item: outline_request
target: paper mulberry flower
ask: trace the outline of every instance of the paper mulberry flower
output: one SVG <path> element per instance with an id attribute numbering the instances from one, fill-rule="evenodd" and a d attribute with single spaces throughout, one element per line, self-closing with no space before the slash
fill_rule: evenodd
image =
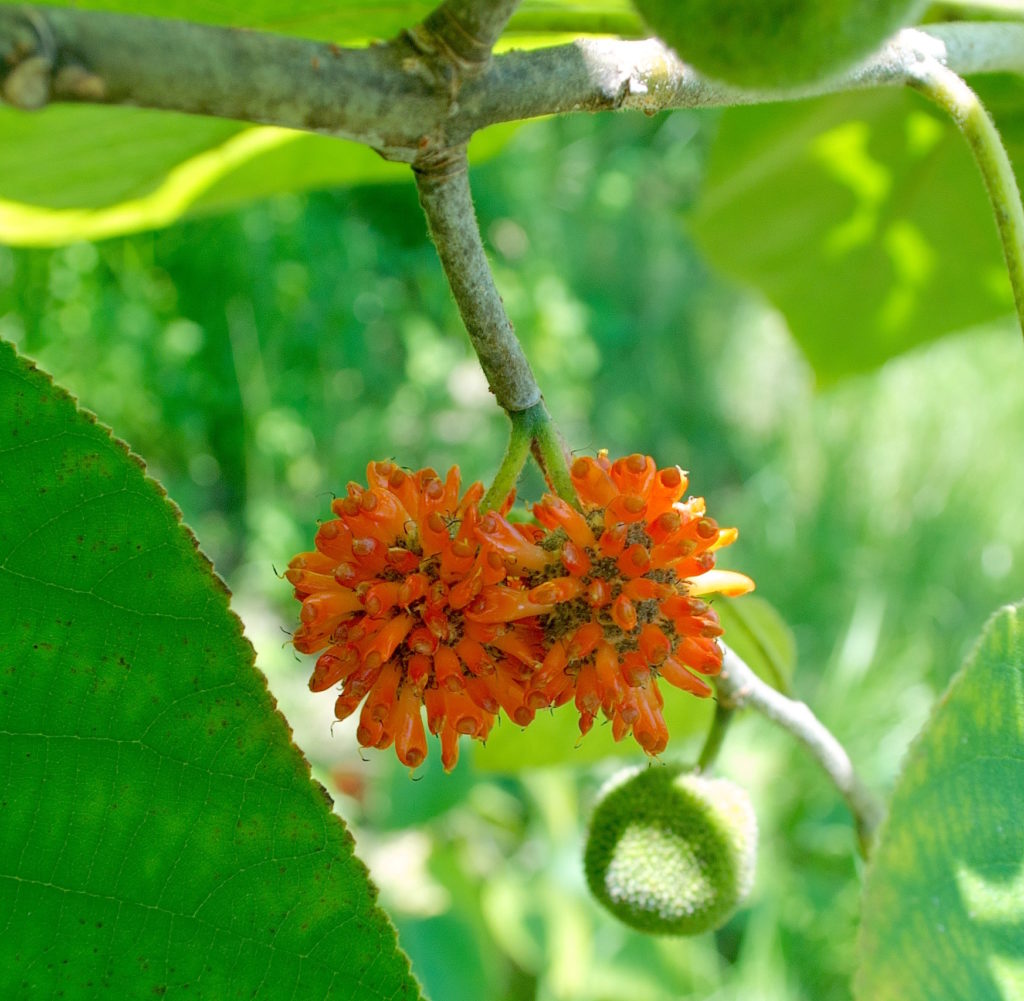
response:
<path id="1" fill-rule="evenodd" d="M 496 547 L 481 543 L 476 532 L 483 486 L 474 482 L 460 498 L 460 472 L 454 466 L 443 481 L 431 468 L 408 473 L 389 462 L 370 462 L 366 488 L 351 482 L 345 495 L 331 503 L 335 518 L 320 524 L 313 551 L 296 555 L 285 574 L 302 602 L 301 624 L 292 637 L 295 647 L 303 653 L 319 653 L 309 684 L 315 692 L 341 685 L 334 712 L 342 720 L 361 707 L 356 739 L 363 747 L 394 747 L 401 762 L 414 769 L 426 758 L 427 748 L 421 707 L 425 707 L 427 728 L 440 737 L 444 767 L 449 770 L 457 763 L 459 735 L 485 740 L 500 709 L 519 725 L 530 723 L 537 708 L 528 704 L 526 682 L 544 656 L 537 621 L 520 615 L 513 623 L 469 620 L 464 611 L 488 586 L 516 587 L 516 578 L 508 578 L 508 561 Z"/>
<path id="2" fill-rule="evenodd" d="M 475 534 L 523 569 L 522 586 L 510 587 L 497 582 L 477 596 L 467 609 L 467 619 L 480 624 L 506 623 L 521 617 L 541 617 L 546 651 L 542 665 L 528 676 L 526 703 L 558 704 L 573 698 L 584 735 L 600 712 L 610 719 L 616 741 L 630 732 L 649 755 L 661 753 L 669 740 L 658 679 L 701 697 L 712 691 L 702 676 L 718 673 L 723 655 L 716 640 L 722 631 L 717 614 L 703 597 L 714 592 L 737 596 L 754 588 L 752 580 L 741 574 L 713 569 L 716 551 L 736 540 L 736 529 L 722 529 L 706 513 L 703 498 L 682 499 L 688 481 L 679 467 L 658 469 L 652 458 L 636 454 L 611 462 L 603 452 L 596 458 L 578 458 L 570 468 L 582 511 L 550 494 L 532 509 L 547 533 L 530 541 L 496 512 L 484 516 Z"/>

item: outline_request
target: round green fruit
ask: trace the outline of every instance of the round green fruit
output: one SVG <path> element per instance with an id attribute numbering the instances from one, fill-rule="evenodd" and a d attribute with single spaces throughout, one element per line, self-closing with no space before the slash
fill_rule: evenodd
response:
<path id="1" fill-rule="evenodd" d="M 634 0 L 634 5 L 651 29 L 702 75 L 745 88 L 786 88 L 808 84 L 842 71 L 879 48 L 899 27 L 912 22 L 923 6 L 922 0 Z"/>
<path id="2" fill-rule="evenodd" d="M 625 924 L 652 934 L 694 935 L 720 927 L 748 893 L 753 881 L 758 826 L 747 792 L 728 780 L 706 778 L 683 770 L 682 766 L 646 766 L 623 773 L 604 790 L 593 812 L 584 857 L 585 872 L 593 895 Z"/>

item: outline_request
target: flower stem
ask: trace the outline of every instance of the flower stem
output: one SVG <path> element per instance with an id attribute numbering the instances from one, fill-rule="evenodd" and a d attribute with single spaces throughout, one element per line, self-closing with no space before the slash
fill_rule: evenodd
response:
<path id="1" fill-rule="evenodd" d="M 578 499 L 567 468 L 565 453 L 553 421 L 542 401 L 527 409 L 510 413 L 511 425 L 509 441 L 504 458 L 492 484 L 481 503 L 482 512 L 499 507 L 514 487 L 528 456 L 532 453 L 550 488 L 569 503 L 578 506 Z"/>
<path id="2" fill-rule="evenodd" d="M 734 709 L 716 700 L 713 720 L 697 762 L 697 771 L 702 772 L 708 771 L 714 763 L 723 744 L 730 723 L 734 717 Z"/>
<path id="3" fill-rule="evenodd" d="M 966 139 L 983 178 L 992 206 L 1003 249 L 1020 325 L 1024 333 L 1024 209 L 1012 166 L 995 124 L 978 97 L 962 78 L 936 59 L 924 59 L 915 66 L 907 82 L 935 103 L 949 115 Z"/>
<path id="4" fill-rule="evenodd" d="M 869 856 L 874 833 L 883 816 L 883 808 L 874 795 L 862 785 L 845 750 L 835 737 L 817 718 L 806 704 L 788 698 L 759 678 L 749 666 L 730 649 L 725 647 L 722 671 L 715 679 L 719 705 L 729 710 L 751 707 L 790 733 L 806 747 L 824 770 L 845 800 L 854 818 L 862 856 Z"/>
<path id="5" fill-rule="evenodd" d="M 511 422 L 510 436 L 506 452 L 495 478 L 481 502 L 480 508 L 482 512 L 501 507 L 506 497 L 515 487 L 519 476 L 530 453 L 533 437 L 533 425 L 532 416 L 534 408 L 524 411 L 518 411 L 510 414 Z"/>
<path id="6" fill-rule="evenodd" d="M 574 507 L 579 507 L 579 500 L 571 480 L 567 462 L 565 447 L 545 406 L 542 401 L 539 405 L 541 413 L 535 429 L 534 457 L 541 469 L 550 488 L 560 497 Z"/>

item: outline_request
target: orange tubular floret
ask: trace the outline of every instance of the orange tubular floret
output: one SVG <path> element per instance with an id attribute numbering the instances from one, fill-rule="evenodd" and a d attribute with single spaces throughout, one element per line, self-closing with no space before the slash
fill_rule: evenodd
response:
<path id="1" fill-rule="evenodd" d="M 604 522 L 607 527 L 611 527 L 619 523 L 632 524 L 643 520 L 647 510 L 647 504 L 643 497 L 637 494 L 627 494 L 616 497 L 606 508 Z"/>
<path id="2" fill-rule="evenodd" d="M 602 701 L 602 709 L 610 715 L 614 707 L 618 705 L 626 695 L 626 688 L 615 649 L 609 643 L 603 642 L 598 645 L 595 656 L 595 666 L 600 687 L 603 694 Z"/>
<path id="3" fill-rule="evenodd" d="M 311 691 L 317 692 L 326 690 L 343 681 L 359 666 L 359 656 L 352 650 L 337 647 L 333 647 L 328 651 L 322 654 L 316 662 L 308 684 Z"/>
<path id="4" fill-rule="evenodd" d="M 300 618 L 307 631 L 311 632 L 335 624 L 343 618 L 363 609 L 358 596 L 353 592 L 334 590 L 311 594 L 303 602 Z"/>
<path id="5" fill-rule="evenodd" d="M 477 566 L 470 574 L 453 585 L 449 594 L 449 603 L 452 608 L 457 610 L 462 609 L 481 593 L 484 583 L 482 567 Z"/>
<path id="6" fill-rule="evenodd" d="M 674 656 L 689 668 L 705 675 L 714 675 L 720 673 L 722 662 L 722 654 L 720 648 L 714 640 L 701 637 L 686 636 L 682 639 L 674 651 Z"/>
<path id="7" fill-rule="evenodd" d="M 371 654 L 377 654 L 384 663 L 389 660 L 398 646 L 405 638 L 411 629 L 414 622 L 413 616 L 406 614 L 402 614 L 390 620 L 380 628 L 377 632 L 361 645 L 361 649 L 364 659 L 368 659 Z"/>
<path id="8" fill-rule="evenodd" d="M 606 606 L 612 599 L 612 595 L 611 588 L 607 581 L 596 577 L 588 586 L 584 595 L 584 600 L 592 607 L 596 609 Z"/>
<path id="9" fill-rule="evenodd" d="M 637 622 L 637 614 L 634 604 L 624 595 L 620 594 L 612 603 L 610 611 L 611 616 L 616 625 L 624 631 L 629 632 L 636 628 Z"/>
<path id="10" fill-rule="evenodd" d="M 366 592 L 363 598 L 363 605 L 368 615 L 375 617 L 387 614 L 400 600 L 400 586 L 397 582 L 385 581 L 371 586 Z"/>
<path id="11" fill-rule="evenodd" d="M 636 543 L 626 548 L 616 562 L 616 566 L 622 574 L 628 578 L 640 577 L 651 569 L 651 556 L 648 550 L 642 544 Z"/>
<path id="12" fill-rule="evenodd" d="M 726 570 L 710 570 L 705 572 L 696 579 L 687 580 L 688 592 L 694 596 L 710 593 L 720 593 L 730 597 L 740 596 L 753 590 L 755 586 L 753 580 L 743 574 Z"/>
<path id="13" fill-rule="evenodd" d="M 445 772 L 451 772 L 457 764 L 459 750 L 458 746 L 459 734 L 455 729 L 446 726 L 440 730 L 442 764 Z"/>
<path id="14" fill-rule="evenodd" d="M 531 543 L 507 521 L 497 513 L 492 511 L 485 515 L 476 529 L 476 535 L 482 542 L 514 560 L 518 569 L 537 571 L 545 569 L 553 558 L 541 548 Z"/>
<path id="15" fill-rule="evenodd" d="M 530 691 L 541 691 L 553 681 L 562 675 L 568 663 L 568 659 L 565 645 L 562 640 L 556 640 L 548 650 L 541 666 L 534 674 L 530 681 Z"/>
<path id="16" fill-rule="evenodd" d="M 348 529 L 340 519 L 335 519 L 321 524 L 316 534 L 314 542 L 317 550 L 336 561 L 348 560 L 352 558 L 351 546 L 352 536 Z"/>
<path id="17" fill-rule="evenodd" d="M 499 671 L 493 686 L 494 693 L 500 704 L 501 708 L 510 720 L 522 727 L 528 726 L 535 716 L 535 711 L 525 705 L 525 688 Z"/>
<path id="18" fill-rule="evenodd" d="M 418 698 L 422 700 L 423 693 L 430 680 L 433 667 L 432 659 L 428 654 L 416 653 L 408 658 L 405 683 L 414 689 Z"/>
<path id="19" fill-rule="evenodd" d="M 629 456 L 615 460 L 612 464 L 610 474 L 613 481 L 622 493 L 633 493 L 646 498 L 649 494 L 657 473 L 657 467 L 652 457 L 635 453 Z"/>
<path id="20" fill-rule="evenodd" d="M 646 697 L 647 692 L 642 690 L 642 695 L 637 701 L 639 712 L 638 716 L 633 725 L 633 734 L 635 738 L 647 754 L 654 756 L 664 751 L 668 741 L 668 730 L 659 706 Z M 651 688 L 657 691 L 652 682 Z"/>
<path id="21" fill-rule="evenodd" d="M 370 523 L 378 526 L 378 532 L 391 541 L 405 536 L 413 519 L 399 499 L 392 492 L 385 490 L 374 489 L 364 492 L 360 500 L 361 515 Z"/>
<path id="22" fill-rule="evenodd" d="M 438 647 L 434 655 L 434 662 L 435 676 L 439 687 L 449 692 L 458 692 L 464 689 L 464 669 L 456 654 L 450 647 L 442 645 Z"/>
<path id="23" fill-rule="evenodd" d="M 498 632 L 491 640 L 489 644 L 503 652 L 511 655 L 524 665 L 531 667 L 540 661 L 541 657 L 540 643 L 531 641 L 527 634 L 517 628 L 510 628 Z"/>
<path id="24" fill-rule="evenodd" d="M 603 639 L 604 631 L 600 624 L 594 621 L 590 621 L 580 626 L 572 636 L 567 650 L 567 654 L 570 661 L 578 660 L 588 656 Z"/>
<path id="25" fill-rule="evenodd" d="M 620 667 L 623 678 L 629 687 L 638 687 L 648 682 L 651 673 L 649 664 L 639 651 L 633 650 L 626 653 L 620 660 Z"/>
<path id="26" fill-rule="evenodd" d="M 585 549 L 593 546 L 595 541 L 593 533 L 583 516 L 563 499 L 555 495 L 545 495 L 541 503 L 534 506 L 534 513 L 540 523 L 551 529 L 562 528 L 576 546 Z"/>
<path id="27" fill-rule="evenodd" d="M 646 623 L 641 629 L 638 644 L 640 652 L 648 663 L 654 666 L 660 664 L 671 651 L 671 643 L 662 630 L 655 623 Z"/>
<path id="28" fill-rule="evenodd" d="M 438 650 L 439 641 L 438 637 L 424 626 L 419 626 L 412 629 L 406 638 L 406 646 L 417 655 L 431 656 Z"/>
<path id="29" fill-rule="evenodd" d="M 393 708 L 396 702 L 401 675 L 397 665 L 389 662 L 381 668 L 379 676 L 372 689 L 368 694 L 364 708 L 369 717 L 384 724 L 384 728 L 393 734 L 394 730 L 387 725 L 392 714 Z"/>
<path id="30" fill-rule="evenodd" d="M 595 666 L 586 663 L 580 670 L 576 683 L 575 705 L 581 714 L 593 717 L 601 709 L 601 699 L 600 684 Z"/>
<path id="31" fill-rule="evenodd" d="M 423 692 L 422 698 L 426 714 L 426 721 L 429 732 L 433 734 L 438 734 L 444 725 L 446 708 L 443 692 L 438 688 L 426 688 Z"/>
<path id="32" fill-rule="evenodd" d="M 706 683 L 694 675 L 681 663 L 675 657 L 669 656 L 658 668 L 660 676 L 676 687 L 700 697 L 708 697 L 711 693 L 711 689 Z"/>
<path id="33" fill-rule="evenodd" d="M 357 742 L 363 747 L 375 747 L 383 735 L 384 727 L 382 722 L 372 717 L 369 703 L 364 703 L 356 733 Z"/>
<path id="34" fill-rule="evenodd" d="M 338 560 L 318 551 L 297 554 L 288 564 L 289 569 L 306 570 L 311 572 L 333 576 L 333 570 Z"/>
<path id="35" fill-rule="evenodd" d="M 553 604 L 541 604 L 530 601 L 526 593 L 518 589 L 499 585 L 494 585 L 484 590 L 466 609 L 466 617 L 471 620 L 484 623 L 507 622 L 530 616 L 546 614 L 551 611 Z"/>
<path id="36" fill-rule="evenodd" d="M 450 545 L 450 537 L 447 524 L 444 518 L 437 510 L 430 510 L 418 521 L 419 539 L 424 558 L 429 558 L 436 555 Z"/>
<path id="37" fill-rule="evenodd" d="M 605 508 L 619 492 L 607 471 L 595 460 L 588 457 L 580 457 L 573 464 L 570 471 L 571 478 L 578 495 L 583 502 Z"/>
<path id="38" fill-rule="evenodd" d="M 352 555 L 354 563 L 361 571 L 369 576 L 374 576 L 378 574 L 386 567 L 388 548 L 382 541 L 372 536 L 363 536 L 352 540 Z"/>
<path id="39" fill-rule="evenodd" d="M 490 726 L 481 708 L 469 697 L 468 693 L 449 693 L 446 697 L 447 712 L 446 716 L 448 724 L 458 733 L 481 738 L 489 732 Z"/>
<path id="40" fill-rule="evenodd" d="M 474 676 L 466 677 L 465 690 L 472 702 L 485 712 L 492 715 L 496 714 L 500 708 L 500 704 L 495 694 L 491 680 Z"/>
<path id="41" fill-rule="evenodd" d="M 658 472 L 651 489 L 648 499 L 648 517 L 653 519 L 670 510 L 675 503 L 682 497 L 688 484 L 686 474 L 678 467 L 669 467 Z"/>
<path id="42" fill-rule="evenodd" d="M 455 646 L 455 651 L 464 665 L 468 668 L 471 673 L 478 676 L 488 675 L 494 673 L 494 663 L 482 645 L 478 642 L 467 637 L 463 637 Z"/>
<path id="43" fill-rule="evenodd" d="M 420 701 L 414 689 L 408 685 L 403 685 L 389 723 L 394 733 L 395 746 L 398 759 L 409 768 L 416 768 L 423 762 L 427 753 L 426 738 L 420 711 Z"/>
<path id="44" fill-rule="evenodd" d="M 622 593 L 635 602 L 654 599 L 659 600 L 667 598 L 673 593 L 670 585 L 661 583 L 648 577 L 636 577 L 625 582 L 622 587 Z"/>
<path id="45" fill-rule="evenodd" d="M 572 575 L 582 577 L 591 569 L 592 564 L 586 550 L 579 547 L 568 539 L 562 549 L 561 558 L 564 567 Z"/>
<path id="46" fill-rule="evenodd" d="M 621 555 L 625 548 L 628 531 L 627 525 L 620 524 L 606 529 L 602 534 L 598 542 L 599 547 L 603 556 L 614 559 Z"/>
<path id="47" fill-rule="evenodd" d="M 580 595 L 584 588 L 583 584 L 577 579 L 573 577 L 563 577 L 549 580 L 527 592 L 527 596 L 531 602 L 541 605 L 549 605 L 568 601 Z"/>
<path id="48" fill-rule="evenodd" d="M 321 591 L 327 591 L 336 589 L 336 583 L 333 574 L 316 573 L 309 570 L 291 567 L 284 573 L 286 578 L 303 597 Z"/>

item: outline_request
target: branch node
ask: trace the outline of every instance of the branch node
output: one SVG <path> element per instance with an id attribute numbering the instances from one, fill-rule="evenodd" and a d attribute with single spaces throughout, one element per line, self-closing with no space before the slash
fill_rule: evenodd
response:
<path id="1" fill-rule="evenodd" d="M 53 91 L 56 95 L 71 97 L 81 101 L 94 102 L 101 102 L 107 95 L 107 88 L 103 79 L 96 74 L 91 72 L 78 63 L 71 63 L 62 67 L 57 73 L 53 81 Z"/>
<path id="2" fill-rule="evenodd" d="M 22 110 L 33 111 L 41 109 L 49 103 L 51 91 L 52 63 L 46 56 L 37 54 L 20 60 L 6 76 L 0 86 L 0 94 L 4 101 Z"/>

